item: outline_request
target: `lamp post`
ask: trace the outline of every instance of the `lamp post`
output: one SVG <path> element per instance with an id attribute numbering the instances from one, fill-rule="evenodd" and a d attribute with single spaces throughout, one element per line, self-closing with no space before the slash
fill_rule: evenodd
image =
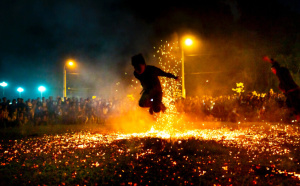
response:
<path id="1" fill-rule="evenodd" d="M 3 88 L 3 98 L 4 96 L 4 89 L 8 84 L 7 83 L 3 81 L 4 82 L 0 83 L 0 86 L 4 87 Z"/>
<path id="2" fill-rule="evenodd" d="M 190 46 L 194 43 L 193 42 L 190 38 L 186 38 L 188 39 L 185 39 L 184 44 L 181 45 L 181 49 L 182 55 L 181 53 L 182 57 L 181 55 L 182 59 L 182 97 L 185 98 L 186 98 L 185 80 L 185 75 L 184 64 L 185 60 L 184 55 L 184 46 L 185 44 L 186 46 Z"/>
<path id="3" fill-rule="evenodd" d="M 182 47 L 182 97 L 185 98 L 186 98 L 185 81 L 185 77 L 184 68 L 184 51 Z"/>
<path id="4" fill-rule="evenodd" d="M 74 66 L 74 64 L 73 60 L 69 60 L 68 62 L 64 64 L 63 75 L 63 79 L 64 77 L 63 82 L 63 97 L 67 97 L 67 91 L 66 78 L 67 80 L 66 76 L 67 72 L 66 74 L 66 66 Z"/>
<path id="5" fill-rule="evenodd" d="M 21 94 L 24 90 L 24 89 L 20 87 L 16 90 L 19 92 L 19 98 L 21 98 Z"/>
<path id="6" fill-rule="evenodd" d="M 41 87 L 38 87 L 38 89 L 41 93 L 41 99 L 42 97 L 42 93 L 47 89 L 43 86 L 39 86 Z"/>

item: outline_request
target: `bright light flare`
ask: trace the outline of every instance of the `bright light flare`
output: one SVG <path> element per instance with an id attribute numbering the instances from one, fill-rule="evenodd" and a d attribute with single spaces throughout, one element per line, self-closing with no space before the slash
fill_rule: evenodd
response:
<path id="1" fill-rule="evenodd" d="M 188 37 L 185 41 L 185 45 L 190 46 L 193 44 L 193 40 L 189 38 Z"/>
<path id="2" fill-rule="evenodd" d="M 72 59 L 70 59 L 66 61 L 65 68 L 67 67 L 72 68 L 74 68 L 76 64 L 74 60 Z"/>
<path id="3" fill-rule="evenodd" d="M 74 66 L 74 61 L 72 60 L 70 60 L 67 62 L 68 66 Z"/>
<path id="4" fill-rule="evenodd" d="M 37 89 L 41 92 L 43 92 L 47 89 L 43 86 L 41 86 Z"/>
<path id="5" fill-rule="evenodd" d="M 22 91 L 23 93 L 24 89 L 20 87 L 16 90 L 21 93 Z"/>
<path id="6" fill-rule="evenodd" d="M 1 84 L 0 82 L 0 86 L 5 87 L 8 85 L 6 82 L 2 82 Z"/>

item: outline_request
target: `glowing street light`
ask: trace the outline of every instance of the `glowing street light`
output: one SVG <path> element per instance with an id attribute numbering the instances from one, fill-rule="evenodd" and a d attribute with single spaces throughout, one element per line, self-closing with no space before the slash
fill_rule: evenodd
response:
<path id="1" fill-rule="evenodd" d="M 41 93 L 41 99 L 42 97 L 42 93 L 47 89 L 43 86 L 39 86 L 41 87 L 38 87 L 38 89 Z"/>
<path id="2" fill-rule="evenodd" d="M 21 94 L 24 90 L 24 89 L 20 87 L 16 90 L 19 92 L 19 96 L 21 99 Z"/>
<path id="3" fill-rule="evenodd" d="M 3 88 L 3 98 L 4 96 L 4 89 L 8 84 L 7 83 L 3 81 L 4 82 L 0 83 L 0 86 L 4 87 Z"/>
<path id="4" fill-rule="evenodd" d="M 70 60 L 67 62 L 68 66 L 73 66 L 74 64 L 73 60 Z"/>
<path id="5" fill-rule="evenodd" d="M 63 97 L 67 97 L 67 92 L 66 94 L 67 90 L 66 79 L 66 73 L 67 75 L 66 70 L 66 66 L 67 66 L 71 67 L 75 65 L 74 61 L 72 60 L 68 60 L 64 65 L 63 74 L 64 78 L 63 85 Z"/>
<path id="6" fill-rule="evenodd" d="M 185 41 L 185 45 L 190 46 L 194 43 L 193 42 L 190 38 L 187 38 Z"/>

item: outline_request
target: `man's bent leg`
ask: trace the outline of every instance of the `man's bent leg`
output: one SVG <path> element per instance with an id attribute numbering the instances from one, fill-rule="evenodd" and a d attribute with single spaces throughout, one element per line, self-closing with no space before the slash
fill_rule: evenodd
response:
<path id="1" fill-rule="evenodd" d="M 164 109 L 165 108 L 162 102 L 162 92 L 160 92 L 156 93 L 153 97 L 153 111 L 157 113 Z"/>
<path id="2" fill-rule="evenodd" d="M 142 107 L 151 107 L 152 105 L 150 94 L 147 92 L 143 92 L 143 93 L 139 101 L 139 106 Z"/>

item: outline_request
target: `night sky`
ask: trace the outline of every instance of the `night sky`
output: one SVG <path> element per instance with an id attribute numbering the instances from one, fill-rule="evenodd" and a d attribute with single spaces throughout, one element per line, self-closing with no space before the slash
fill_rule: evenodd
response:
<path id="1" fill-rule="evenodd" d="M 71 1 L 62 0 L 58 1 L 48 0 L 39 1 L 29 0 L 2 0 L 0 8 L 1 25 L 0 34 L 1 38 L 0 51 L 0 81 L 6 81 L 9 85 L 5 89 L 5 96 L 11 99 L 18 97 L 17 87 L 22 86 L 25 90 L 21 97 L 25 99 L 41 96 L 36 87 L 43 84 L 47 89 L 43 96 L 47 97 L 51 95 L 55 97 L 62 94 L 63 66 L 65 61 L 70 58 L 76 60 L 81 73 L 86 75 L 82 79 L 88 86 L 104 88 L 98 91 L 103 92 L 110 88 L 108 84 L 117 82 L 120 74 L 126 72 L 131 73 L 130 56 L 142 52 L 147 60 L 150 60 L 153 50 L 153 46 L 162 39 L 167 38 L 175 32 L 191 32 L 200 35 L 203 40 L 208 41 L 207 50 L 218 52 L 222 55 L 214 60 L 221 61 L 225 68 L 237 65 L 232 65 L 228 58 L 237 58 L 242 52 L 232 48 L 244 49 L 248 54 L 235 60 L 240 61 L 256 61 L 263 55 L 291 55 L 300 57 L 299 51 L 300 31 L 300 0 L 247 1 L 227 0 L 200 1 L 195 4 L 196 1 L 129 1 L 121 0 L 81 1 L 77 0 Z M 248 68 L 247 62 L 243 68 Z"/>

